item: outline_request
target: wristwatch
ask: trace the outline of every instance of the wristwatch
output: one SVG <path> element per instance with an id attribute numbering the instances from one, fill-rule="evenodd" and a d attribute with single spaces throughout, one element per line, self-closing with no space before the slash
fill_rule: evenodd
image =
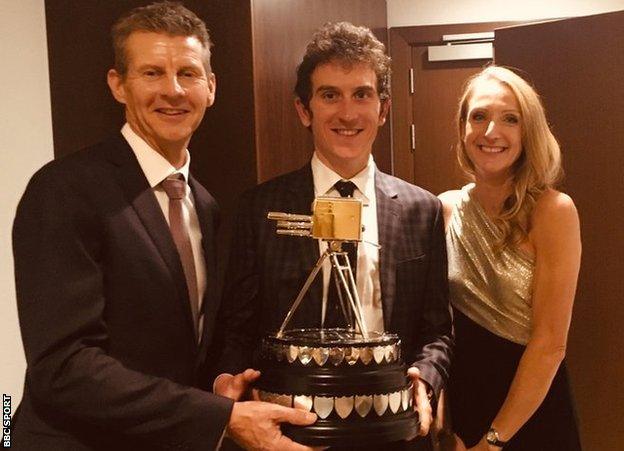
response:
<path id="1" fill-rule="evenodd" d="M 505 446 L 507 442 L 506 441 L 502 441 L 499 439 L 499 435 L 497 430 L 493 427 L 491 427 L 486 434 L 485 438 L 486 438 L 487 443 L 494 446 L 501 447 Z"/>

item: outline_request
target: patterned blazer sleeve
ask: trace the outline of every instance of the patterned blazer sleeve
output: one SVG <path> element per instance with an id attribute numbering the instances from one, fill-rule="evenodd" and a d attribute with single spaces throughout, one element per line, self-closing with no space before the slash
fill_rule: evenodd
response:
<path id="1" fill-rule="evenodd" d="M 448 378 L 453 339 L 448 294 L 447 265 L 441 202 L 430 193 L 404 181 L 378 171 L 376 178 L 379 234 L 381 247 L 380 254 L 380 277 L 386 329 L 399 334 L 403 343 L 403 354 L 406 362 L 420 369 L 422 378 L 438 393 Z"/>
<path id="2" fill-rule="evenodd" d="M 420 369 L 422 379 L 428 382 L 433 389 L 436 398 L 448 379 L 453 347 L 453 340 L 451 314 L 448 297 L 447 255 L 444 234 L 444 225 L 441 205 L 438 200 L 432 228 L 430 230 L 430 244 L 425 279 L 422 315 L 417 332 L 417 341 L 416 352 L 413 365 Z"/>

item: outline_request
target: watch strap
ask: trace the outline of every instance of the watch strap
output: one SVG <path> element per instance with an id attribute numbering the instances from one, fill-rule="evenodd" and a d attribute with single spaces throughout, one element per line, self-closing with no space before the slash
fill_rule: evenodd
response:
<path id="1" fill-rule="evenodd" d="M 501 441 L 499 437 L 498 431 L 495 428 L 491 427 L 488 431 L 485 438 L 486 438 L 487 443 L 494 446 L 502 447 L 506 445 L 508 443 L 505 441 Z"/>

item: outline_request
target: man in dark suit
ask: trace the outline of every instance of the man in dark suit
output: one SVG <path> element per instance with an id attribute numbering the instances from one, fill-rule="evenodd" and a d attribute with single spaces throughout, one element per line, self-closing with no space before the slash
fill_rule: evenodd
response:
<path id="1" fill-rule="evenodd" d="M 208 392 L 200 377 L 211 339 L 218 302 L 216 294 L 215 237 L 218 210 L 214 199 L 189 173 L 188 141 L 214 100 L 215 78 L 210 67 L 210 41 L 204 23 L 181 5 L 165 2 L 135 9 L 118 21 L 113 30 L 116 60 L 107 77 L 113 96 L 125 106 L 126 122 L 119 136 L 47 165 L 33 176 L 19 205 L 15 219 L 13 236 L 18 309 L 28 365 L 23 400 L 14 419 L 13 448 L 30 450 L 157 449 L 211 450 L 217 447 L 225 433 L 244 447 L 282 449 L 307 449 L 280 435 L 279 422 L 310 424 L 316 416 L 262 402 L 237 402 L 240 386 L 257 376 L 251 369 L 234 377 L 229 391 L 220 392 L 234 400 Z"/>
<path id="2" fill-rule="evenodd" d="M 321 251 L 316 240 L 275 234 L 275 225 L 267 220 L 267 212 L 275 211 L 309 215 L 314 196 L 343 195 L 343 187 L 349 186 L 352 195 L 363 200 L 364 241 L 359 244 L 357 252 L 357 287 L 369 329 L 390 331 L 401 336 L 405 360 L 411 365 L 410 374 L 416 382 L 416 406 L 420 415 L 422 436 L 427 434 L 432 417 L 430 399 L 437 396 L 448 376 L 452 341 L 450 312 L 447 297 L 447 272 L 442 209 L 435 196 L 417 187 L 377 170 L 370 153 L 379 127 L 384 124 L 389 108 L 389 59 L 382 44 L 366 28 L 340 23 L 326 25 L 315 34 L 298 69 L 296 108 L 303 125 L 311 130 L 315 147 L 311 163 L 297 171 L 275 178 L 247 192 L 242 199 L 232 245 L 216 342 L 221 354 L 217 366 L 220 371 L 236 373 L 250 364 L 262 336 L 278 329 Z M 336 316 L 336 303 L 329 302 L 329 267 L 324 267 L 288 327 L 318 327 L 322 322 L 331 323 Z"/>

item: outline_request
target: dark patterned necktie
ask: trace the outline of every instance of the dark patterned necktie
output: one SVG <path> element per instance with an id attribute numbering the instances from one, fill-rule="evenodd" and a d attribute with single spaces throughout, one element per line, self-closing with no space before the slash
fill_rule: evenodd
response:
<path id="1" fill-rule="evenodd" d="M 174 174 L 160 182 L 169 199 L 169 225 L 173 239 L 179 254 L 183 269 L 186 281 L 193 320 L 195 336 L 198 337 L 199 317 L 199 300 L 197 278 L 193 253 L 189 233 L 184 222 L 183 209 L 183 200 L 186 196 L 186 183 L 182 174 Z"/>
<path id="2" fill-rule="evenodd" d="M 333 327 L 344 327 L 346 325 L 340 304 L 340 300 L 332 274 L 329 281 L 327 303 L 327 308 L 324 327 L 328 328 Z M 357 262 L 357 243 L 345 242 L 342 246 L 343 251 L 347 252 L 348 257 L 352 270 L 354 279 L 356 280 Z M 341 181 L 335 183 L 334 187 L 340 193 L 341 197 L 352 197 L 356 187 L 354 183 L 350 181 Z M 345 297 L 344 301 L 348 304 L 348 300 Z"/>
<path id="3" fill-rule="evenodd" d="M 340 193 L 341 197 L 353 197 L 354 189 L 355 191 L 356 186 L 353 182 L 340 180 L 334 184 L 335 189 Z"/>

